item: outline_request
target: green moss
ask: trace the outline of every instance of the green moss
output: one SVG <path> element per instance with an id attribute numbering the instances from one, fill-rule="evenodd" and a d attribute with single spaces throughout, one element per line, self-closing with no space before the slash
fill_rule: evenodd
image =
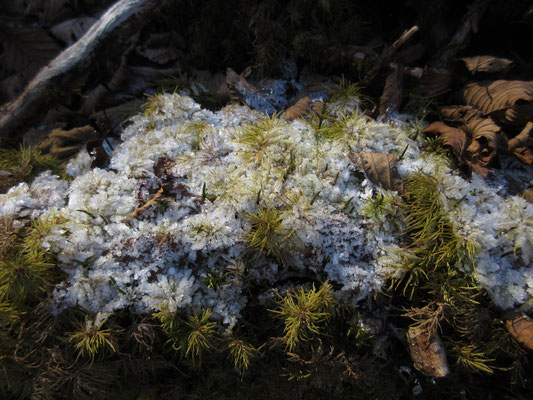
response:
<path id="1" fill-rule="evenodd" d="M 317 290 L 313 284 L 312 289 L 306 290 L 302 288 L 289 292 L 285 295 L 278 295 L 279 299 L 277 303 L 277 308 L 270 311 L 279 319 L 284 323 L 284 335 L 282 339 L 290 352 L 303 342 L 308 341 L 315 335 L 320 334 L 320 326 L 324 323 L 332 316 L 334 301 L 332 294 L 331 295 L 332 288 L 330 284 L 325 282 Z"/>
<path id="2" fill-rule="evenodd" d="M 0 148 L 0 170 L 5 170 L 8 174 L 7 179 L 4 179 L 0 185 L 0 193 L 4 192 L 10 187 L 22 181 L 28 182 L 41 172 L 49 169 L 54 173 L 61 174 L 62 168 L 59 161 L 55 156 L 48 154 L 43 154 L 39 151 L 31 147 L 27 147 L 22 144 L 18 149 Z"/>

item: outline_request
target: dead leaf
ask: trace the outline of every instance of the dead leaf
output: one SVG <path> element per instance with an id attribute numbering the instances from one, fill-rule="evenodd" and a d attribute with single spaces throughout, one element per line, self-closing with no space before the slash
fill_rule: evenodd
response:
<path id="1" fill-rule="evenodd" d="M 411 359 L 415 368 L 426 375 L 436 377 L 445 377 L 450 373 L 445 350 L 442 340 L 438 334 L 430 335 L 426 328 L 411 326 L 407 332 L 407 337 Z"/>
<path id="2" fill-rule="evenodd" d="M 506 152 L 508 147 L 506 137 L 499 126 L 490 118 L 477 118 L 472 120 L 461 128 L 471 137 L 471 142 L 467 149 L 471 161 L 486 167 L 498 153 Z"/>
<path id="3" fill-rule="evenodd" d="M 393 71 L 387 76 L 384 89 L 379 102 L 379 115 L 385 115 L 399 111 L 402 101 L 403 89 L 403 66 L 393 65 Z"/>
<path id="4" fill-rule="evenodd" d="M 477 56 L 475 57 L 468 57 L 460 58 L 459 61 L 464 63 L 464 64 L 472 76 L 478 73 L 492 73 L 503 72 L 509 69 L 512 65 L 513 61 L 508 59 L 489 56 Z"/>
<path id="5" fill-rule="evenodd" d="M 347 155 L 350 160 L 361 169 L 362 169 L 369 180 L 375 184 L 377 184 L 386 189 L 396 191 L 401 194 L 404 190 L 404 183 L 399 175 L 396 167 L 397 157 L 395 154 L 390 154 L 363 152 L 361 153 L 348 153 Z"/>
<path id="6" fill-rule="evenodd" d="M 94 23 L 98 19 L 91 17 L 87 17 L 83 17 L 73 18 L 60 23 L 54 26 L 50 30 L 51 34 L 56 38 L 69 45 L 75 42 L 81 38 Z"/>
<path id="7" fill-rule="evenodd" d="M 481 112 L 475 108 L 471 106 L 445 106 L 440 109 L 441 115 L 443 119 L 453 124 L 466 124 L 472 120 L 481 116 Z"/>
<path id="8" fill-rule="evenodd" d="M 420 83 L 421 84 L 422 96 L 426 98 L 433 98 L 441 96 L 449 91 L 453 79 L 448 70 L 444 69 L 438 69 L 426 67 L 423 72 Z"/>
<path id="9" fill-rule="evenodd" d="M 306 96 L 298 101 L 287 109 L 284 114 L 284 119 L 290 121 L 305 116 L 309 112 L 311 105 L 312 101 L 310 97 Z"/>
<path id="10" fill-rule="evenodd" d="M 496 120 L 505 125 L 517 127 L 522 127 L 529 121 L 533 120 L 533 101 L 532 103 L 520 104 L 513 106 L 503 110 L 498 110 L 490 114 Z"/>
<path id="11" fill-rule="evenodd" d="M 108 166 L 109 161 L 109 157 L 102 145 L 103 141 L 102 139 L 97 139 L 89 141 L 86 145 L 87 152 L 91 155 L 92 161 L 90 167 L 91 169 L 98 168 L 102 169 Z"/>
<path id="12" fill-rule="evenodd" d="M 459 161 L 462 161 L 463 153 L 465 149 L 467 140 L 467 136 L 465 132 L 461 129 L 452 127 L 447 125 L 442 122 L 438 121 L 431 124 L 423 131 L 426 135 L 437 136 L 441 137 L 443 140 L 443 146 L 451 148 L 454 154 Z"/>
<path id="13" fill-rule="evenodd" d="M 459 92 L 459 97 L 461 101 L 478 109 L 486 116 L 494 112 L 525 103 L 529 103 L 533 101 L 533 83 L 524 81 L 517 81 L 498 80 L 492 81 L 472 82 L 464 86 Z"/>
<path id="14" fill-rule="evenodd" d="M 508 145 L 510 151 L 512 151 L 516 148 L 521 147 L 533 147 L 533 122 L 528 122 L 522 131 L 516 136 L 509 140 Z"/>
<path id="15" fill-rule="evenodd" d="M 533 319 L 522 313 L 515 311 L 507 312 L 505 325 L 509 333 L 524 347 L 529 350 L 533 350 Z"/>
<path id="16" fill-rule="evenodd" d="M 163 194 L 164 190 L 162 186 L 153 197 L 144 204 L 138 208 L 134 210 L 131 214 L 121 220 L 124 223 L 136 218 L 150 207 L 157 204 L 158 199 L 160 199 Z"/>

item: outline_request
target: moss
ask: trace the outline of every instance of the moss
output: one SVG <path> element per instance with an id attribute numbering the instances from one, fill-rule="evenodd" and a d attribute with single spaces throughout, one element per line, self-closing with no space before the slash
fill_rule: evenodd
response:
<path id="1" fill-rule="evenodd" d="M 0 148 L 0 169 L 5 170 L 8 174 L 7 179 L 4 179 L 0 185 L 0 193 L 4 192 L 10 187 L 22 181 L 28 182 L 41 172 L 49 169 L 54 173 L 61 174 L 62 168 L 58 159 L 52 155 L 48 154 L 43 154 L 34 148 L 21 145 L 18 149 Z"/>

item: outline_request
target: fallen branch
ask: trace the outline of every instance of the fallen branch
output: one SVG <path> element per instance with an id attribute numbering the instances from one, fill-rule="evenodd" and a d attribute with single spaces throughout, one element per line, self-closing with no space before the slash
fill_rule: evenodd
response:
<path id="1" fill-rule="evenodd" d="M 120 58 L 112 55 L 121 54 L 130 44 L 130 39 L 144 22 L 148 20 L 165 1 L 151 0 L 119 0 L 90 28 L 88 32 L 74 44 L 66 49 L 40 71 L 17 98 L 0 109 L 0 138 L 15 138 L 40 121 L 45 115 L 49 108 L 69 98 L 70 94 L 82 86 L 91 69 L 97 64 L 101 65 L 104 62 L 110 62 L 114 59 L 120 62 Z"/>

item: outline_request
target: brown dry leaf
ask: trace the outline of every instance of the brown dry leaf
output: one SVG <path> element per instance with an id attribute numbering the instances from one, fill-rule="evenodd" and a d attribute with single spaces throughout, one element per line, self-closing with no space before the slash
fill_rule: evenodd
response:
<path id="1" fill-rule="evenodd" d="M 430 335 L 426 328 L 411 326 L 407 332 L 407 338 L 412 361 L 415 368 L 426 375 L 436 377 L 444 377 L 448 375 L 449 371 L 445 349 L 442 341 L 437 333 Z"/>
<path id="2" fill-rule="evenodd" d="M 492 113 L 491 112 L 491 116 L 503 124 L 512 126 L 517 127 L 522 127 L 529 121 L 533 120 L 533 101 L 532 103 L 520 104 L 513 106 L 503 110 L 499 110 Z"/>
<path id="3" fill-rule="evenodd" d="M 443 146 L 451 148 L 454 154 L 458 160 L 462 161 L 463 152 L 464 152 L 467 140 L 467 136 L 465 132 L 461 129 L 452 127 L 447 125 L 442 122 L 438 121 L 431 124 L 423 131 L 426 135 L 430 135 L 435 136 L 437 135 L 443 139 Z"/>
<path id="4" fill-rule="evenodd" d="M 478 118 L 472 120 L 467 124 L 463 128 L 472 140 L 467 149 L 472 163 L 481 165 L 482 166 L 487 166 L 498 153 L 506 152 L 508 147 L 506 137 L 499 126 L 490 118 Z"/>
<path id="5" fill-rule="evenodd" d="M 284 114 L 284 119 L 290 121 L 305 116 L 309 112 L 311 105 L 312 101 L 310 97 L 306 96 L 298 101 L 287 109 Z"/>
<path id="6" fill-rule="evenodd" d="M 466 124 L 472 120 L 481 116 L 481 112 L 475 108 L 471 106 L 445 106 L 440 109 L 441 115 L 443 119 L 449 122 L 453 123 L 462 124 Z"/>
<path id="7" fill-rule="evenodd" d="M 70 19 L 53 26 L 50 30 L 51 34 L 56 38 L 60 40 L 69 45 L 75 42 L 84 35 L 87 31 L 98 19 L 91 17 L 79 17 L 77 18 Z"/>
<path id="8" fill-rule="evenodd" d="M 511 152 L 524 163 L 533 166 L 533 122 L 528 122 L 522 131 L 516 136 L 509 140 L 508 144 L 508 148 L 510 152 Z"/>
<path id="9" fill-rule="evenodd" d="M 372 182 L 379 185 L 385 189 L 399 192 L 400 194 L 404 192 L 404 182 L 399 175 L 396 167 L 397 157 L 395 154 L 372 153 L 369 152 L 355 153 L 347 153 L 349 159 L 361 169 L 363 170 L 367 178 Z"/>
<path id="10" fill-rule="evenodd" d="M 496 80 L 492 81 L 472 82 L 464 86 L 459 92 L 459 96 L 461 101 L 478 109 L 484 114 L 487 115 L 499 110 L 503 110 L 526 102 L 529 103 L 533 101 L 533 82 L 519 81 Z"/>
<path id="11" fill-rule="evenodd" d="M 489 56 L 477 56 L 475 57 L 470 57 L 460 58 L 459 61 L 463 62 L 471 75 L 475 75 L 477 73 L 492 73 L 503 72 L 509 69 L 512 65 L 513 61 L 508 59 Z"/>
<path id="12" fill-rule="evenodd" d="M 51 59 L 59 53 L 60 48 L 48 34 L 45 30 L 38 28 L 17 28 L 8 26 L 0 31 L 0 63 L 5 73 L 20 72 L 27 70 L 31 71 L 30 74 L 35 72 L 48 62 Z"/>
<path id="13" fill-rule="evenodd" d="M 510 151 L 512 151 L 516 148 L 521 147 L 533 147 L 533 122 L 528 122 L 522 131 L 516 136 L 509 140 L 508 145 Z"/>
<path id="14" fill-rule="evenodd" d="M 324 113 L 324 103 L 320 100 L 314 100 L 311 109 L 312 113 L 314 113 L 320 116 Z"/>
<path id="15" fill-rule="evenodd" d="M 529 350 L 533 350 L 533 319 L 522 313 L 514 311 L 507 313 L 505 325 L 509 333 L 524 347 Z"/>
<path id="16" fill-rule="evenodd" d="M 87 152 L 91 155 L 92 161 L 90 166 L 91 170 L 95 168 L 99 168 L 101 169 L 106 168 L 108 164 L 110 159 L 107 153 L 103 147 L 103 140 L 101 139 L 90 140 L 86 145 Z"/>
<path id="17" fill-rule="evenodd" d="M 437 69 L 426 67 L 423 72 L 421 79 L 421 84 L 422 96 L 426 98 L 434 98 L 442 95 L 448 92 L 453 79 L 448 70 L 444 69 Z"/>
<path id="18" fill-rule="evenodd" d="M 122 223 L 127 222 L 135 218 L 141 214 L 145 211 L 151 206 L 157 204 L 157 200 L 162 197 L 164 190 L 162 186 L 155 195 L 143 205 L 136 209 L 129 215 L 121 220 Z"/>
<path id="19" fill-rule="evenodd" d="M 379 114 L 384 115 L 399 111 L 401 105 L 403 92 L 403 66 L 393 65 L 393 71 L 387 76 L 384 89 L 379 101 Z"/>

